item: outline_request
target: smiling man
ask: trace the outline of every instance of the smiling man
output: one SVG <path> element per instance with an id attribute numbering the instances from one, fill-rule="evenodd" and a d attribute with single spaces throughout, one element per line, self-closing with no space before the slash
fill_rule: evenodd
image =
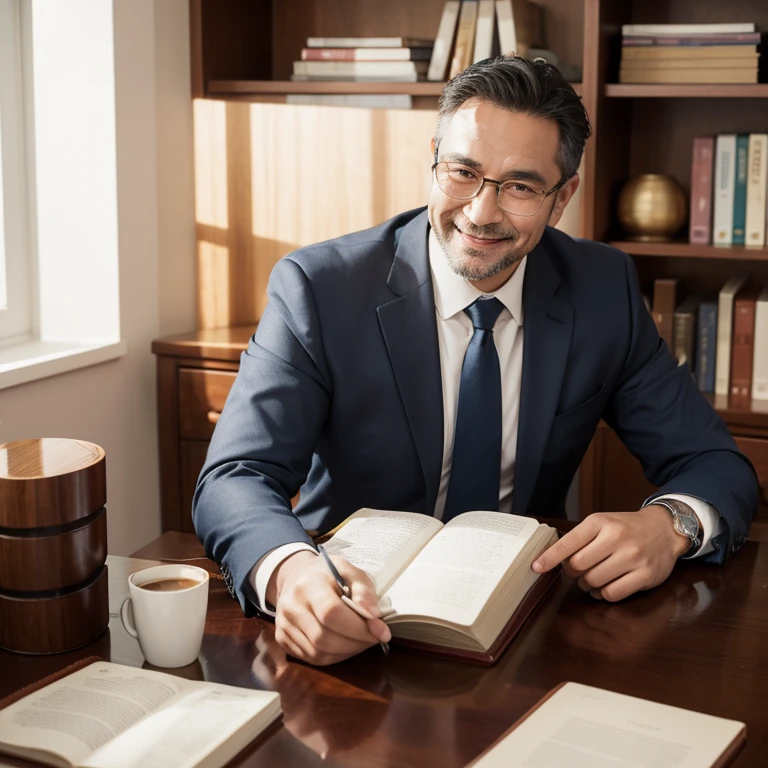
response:
<path id="1" fill-rule="evenodd" d="M 593 514 L 539 557 L 533 568 L 541 573 L 559 565 L 593 596 L 615 601 L 663 582 L 681 556 L 720 564 L 743 544 L 758 504 L 755 473 L 716 414 L 661 341 L 641 297 L 631 259 L 604 244 L 575 240 L 554 229 L 579 184 L 577 171 L 590 128 L 581 100 L 551 65 L 512 57 L 481 61 L 449 82 L 441 99 L 433 150 L 433 182 L 427 208 L 405 213 L 373 229 L 302 249 L 280 260 L 271 274 L 268 307 L 241 361 L 240 370 L 214 434 L 195 497 L 193 514 L 197 532 L 247 614 L 275 615 L 277 640 L 289 654 L 320 665 L 340 661 L 390 636 L 380 618 L 364 620 L 340 601 L 337 585 L 312 546 L 307 530 L 327 532 L 361 507 L 403 510 L 447 519 L 471 509 L 564 518 L 566 494 L 601 417 L 611 425 L 660 491 L 640 509 Z M 337 557 L 337 567 L 350 584 L 353 598 L 376 618 L 381 613 L 368 576 Z M 289 500 L 301 489 L 301 500 L 294 511 Z"/>

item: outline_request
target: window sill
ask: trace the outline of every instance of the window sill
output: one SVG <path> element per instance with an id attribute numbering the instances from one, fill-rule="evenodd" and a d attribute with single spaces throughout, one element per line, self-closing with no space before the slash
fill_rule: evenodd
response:
<path id="1" fill-rule="evenodd" d="M 122 357 L 127 353 L 127 343 L 123 341 L 112 343 L 90 344 L 67 342 L 55 342 L 35 341 L 0 349 L 0 390 L 39 379 L 75 370 Z"/>

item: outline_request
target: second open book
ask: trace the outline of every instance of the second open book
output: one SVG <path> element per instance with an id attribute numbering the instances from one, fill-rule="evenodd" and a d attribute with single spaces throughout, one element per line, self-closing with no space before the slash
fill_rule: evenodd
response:
<path id="1" fill-rule="evenodd" d="M 348 518 L 325 544 L 328 553 L 341 555 L 370 575 L 385 608 L 384 617 L 396 641 L 440 655 L 481 663 L 494 663 L 526 618 L 557 578 L 558 570 L 540 576 L 530 569 L 532 562 L 557 539 L 557 530 L 531 518 L 495 512 L 476 511 L 462 514 L 445 524 L 432 517 L 408 512 L 361 509 Z"/>

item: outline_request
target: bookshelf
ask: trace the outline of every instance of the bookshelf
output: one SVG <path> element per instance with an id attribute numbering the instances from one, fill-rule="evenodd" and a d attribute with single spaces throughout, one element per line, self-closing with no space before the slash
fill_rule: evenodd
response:
<path id="1" fill-rule="evenodd" d="M 757 285 L 768 285 L 768 248 L 724 247 L 693 245 L 683 241 L 647 243 L 628 241 L 617 223 L 615 204 L 624 181 L 641 173 L 666 173 L 674 176 L 689 194 L 692 146 L 695 136 L 735 133 L 765 132 L 768 125 L 768 83 L 743 85 L 721 84 L 617 84 L 623 23 L 696 23 L 755 22 L 762 32 L 768 32 L 768 7 L 763 0 L 736 0 L 728 4 L 710 0 L 585 0 L 583 93 L 595 131 L 585 153 L 583 235 L 588 238 L 607 242 L 633 256 L 643 292 L 650 296 L 655 278 L 679 278 L 683 296 L 695 293 L 714 296 L 730 276 L 748 274 Z M 653 489 L 644 479 L 639 465 L 606 425 L 601 424 L 581 467 L 580 505 L 583 512 L 634 508 Z M 757 470 L 761 486 L 761 507 L 752 535 L 768 540 L 768 401 L 733 401 L 726 397 L 710 397 L 711 402 Z M 688 239 L 686 229 L 677 236 Z"/>

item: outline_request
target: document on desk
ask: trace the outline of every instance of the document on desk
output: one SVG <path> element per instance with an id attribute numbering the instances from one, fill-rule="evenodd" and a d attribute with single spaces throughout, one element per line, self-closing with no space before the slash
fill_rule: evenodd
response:
<path id="1" fill-rule="evenodd" d="M 278 693 L 238 688 L 214 683 L 191 681 L 169 674 L 104 662 L 95 662 L 36 691 L 0 710 L 0 752 L 55 766 L 93 768 L 195 768 L 219 768 L 229 761 L 281 715 Z"/>
<path id="2" fill-rule="evenodd" d="M 729 764 L 746 740 L 746 727 L 743 723 L 658 703 L 589 686 L 569 682 L 557 687 L 467 768 L 477 768 L 615 768 L 620 765 L 629 768 L 720 768 Z"/>

